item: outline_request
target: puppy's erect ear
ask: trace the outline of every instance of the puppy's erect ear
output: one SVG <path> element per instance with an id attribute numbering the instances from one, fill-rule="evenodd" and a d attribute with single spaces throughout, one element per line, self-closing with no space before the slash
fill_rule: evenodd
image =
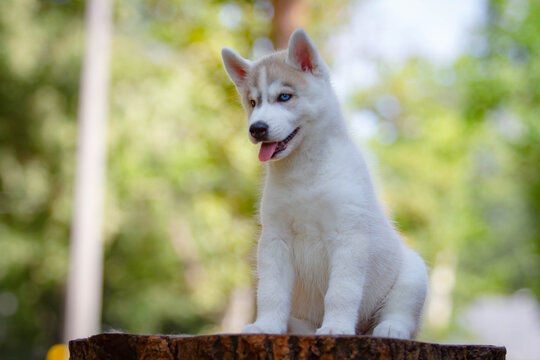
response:
<path id="1" fill-rule="evenodd" d="M 321 73 L 325 65 L 321 59 L 317 49 L 307 34 L 302 28 L 299 28 L 294 31 L 289 40 L 287 63 L 303 71 L 308 71 L 314 73 Z"/>
<path id="2" fill-rule="evenodd" d="M 223 63 L 228 74 L 231 79 L 237 87 L 241 87 L 246 79 L 247 76 L 250 70 L 251 65 L 250 61 L 243 58 L 237 53 L 233 50 L 224 46 L 221 51 Z"/>

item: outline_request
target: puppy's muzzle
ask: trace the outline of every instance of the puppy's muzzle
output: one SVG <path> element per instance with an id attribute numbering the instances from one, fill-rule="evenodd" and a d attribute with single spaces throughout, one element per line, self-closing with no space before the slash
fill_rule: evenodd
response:
<path id="1" fill-rule="evenodd" d="M 259 141 L 263 141 L 266 139 L 268 132 L 268 128 L 269 128 L 267 124 L 261 121 L 256 122 L 250 126 L 249 131 L 251 135 L 255 140 Z"/>

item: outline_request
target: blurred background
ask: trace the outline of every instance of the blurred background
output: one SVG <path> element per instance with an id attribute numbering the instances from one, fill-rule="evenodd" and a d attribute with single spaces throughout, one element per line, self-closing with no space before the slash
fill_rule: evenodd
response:
<path id="1" fill-rule="evenodd" d="M 115 330 L 134 333 L 200 334 L 237 331 L 253 317 L 253 252 L 257 234 L 256 207 L 262 175 L 256 148 L 248 141 L 245 117 L 233 86 L 221 65 L 220 48 L 225 45 L 252 59 L 284 45 L 292 28 L 302 25 L 313 38 L 334 73 L 334 83 L 352 131 L 370 163 L 381 194 L 408 243 L 423 255 L 430 268 L 431 290 L 420 340 L 453 343 L 486 343 L 507 345 L 510 359 L 540 359 L 540 125 L 540 2 L 536 0 L 396 0 L 280 1 L 118 0 L 114 1 L 109 94 L 108 145 L 104 226 L 104 263 L 101 331 Z M 0 5 L 0 359 L 44 359 L 50 346 L 62 342 L 77 149 L 77 113 L 85 33 L 83 0 L 1 0 Z"/>

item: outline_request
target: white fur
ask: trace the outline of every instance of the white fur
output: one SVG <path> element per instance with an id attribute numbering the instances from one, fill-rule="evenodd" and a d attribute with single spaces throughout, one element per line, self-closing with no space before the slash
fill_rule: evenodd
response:
<path id="1" fill-rule="evenodd" d="M 261 104 L 251 112 L 249 124 L 264 120 L 269 126 L 269 141 L 281 141 L 298 126 L 299 131 L 284 151 L 268 162 L 260 213 L 262 232 L 258 245 L 257 320 L 243 329 L 244 333 L 291 333 L 329 335 L 344 334 L 368 334 L 409 339 L 416 335 L 426 294 L 427 274 L 422 258 L 403 244 L 377 199 L 365 162 L 347 132 L 338 101 L 330 84 L 328 70 L 310 39 L 302 29 L 298 29 L 291 37 L 285 62 L 299 73 L 305 81 L 303 85 L 289 78 L 271 80 L 263 66 L 256 86 L 248 85 L 247 77 L 259 63 L 245 60 L 228 48 L 223 50 L 224 64 L 243 98 L 243 103 L 248 111 L 250 99 L 261 99 Z M 273 100 L 283 91 L 283 82 L 293 83 L 295 103 L 282 104 Z M 307 56 L 311 69 L 301 67 Z M 269 61 L 281 61 L 278 56 Z"/>

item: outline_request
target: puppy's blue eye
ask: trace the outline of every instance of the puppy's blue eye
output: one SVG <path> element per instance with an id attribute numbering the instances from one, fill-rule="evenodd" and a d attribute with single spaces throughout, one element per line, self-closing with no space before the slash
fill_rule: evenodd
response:
<path id="1" fill-rule="evenodd" d="M 278 101 L 283 102 L 285 102 L 291 99 L 292 95 L 291 94 L 287 94 L 283 93 L 278 96 Z"/>

